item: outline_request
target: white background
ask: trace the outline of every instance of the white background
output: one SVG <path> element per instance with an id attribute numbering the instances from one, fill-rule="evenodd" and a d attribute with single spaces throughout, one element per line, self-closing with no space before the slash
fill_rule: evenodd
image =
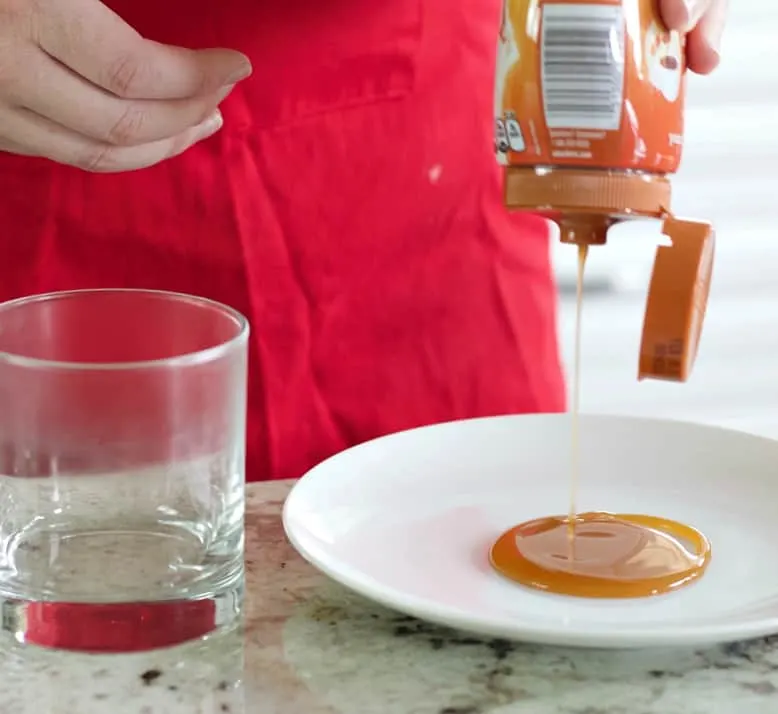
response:
<path id="1" fill-rule="evenodd" d="M 773 0 L 733 0 L 723 48 L 724 62 L 712 77 L 690 79 L 684 162 L 674 182 L 674 212 L 679 215 L 714 220 L 718 238 L 714 281 L 697 366 L 689 384 L 679 385 L 636 381 L 637 355 L 646 292 L 659 224 L 648 222 L 619 227 L 608 245 L 591 250 L 587 278 L 589 290 L 584 305 L 582 411 L 665 416 L 726 424 L 778 436 L 778 3 Z M 574 329 L 574 301 L 569 294 L 575 279 L 575 248 L 555 244 L 553 250 L 561 292 L 560 335 L 566 362 L 570 370 Z"/>

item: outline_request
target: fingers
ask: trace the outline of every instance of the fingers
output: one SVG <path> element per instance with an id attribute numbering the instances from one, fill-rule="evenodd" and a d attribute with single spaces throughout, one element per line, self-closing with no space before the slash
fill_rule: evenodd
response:
<path id="1" fill-rule="evenodd" d="M 5 82 L 5 96 L 9 103 L 29 110 L 86 137 L 107 143 L 121 145 L 137 145 L 175 136 L 185 130 L 199 124 L 207 118 L 231 90 L 231 86 L 224 87 L 214 94 L 198 96 L 189 99 L 159 100 L 124 100 L 96 87 L 40 51 L 31 51 L 23 60 L 30 75 L 36 77 L 36 82 Z"/>
<path id="2" fill-rule="evenodd" d="M 24 109 L 0 111 L 0 124 L 5 128 L 4 135 L 14 138 L 7 141 L 0 140 L 0 150 L 26 155 L 37 156 L 93 172 L 107 173 L 140 169 L 145 168 L 182 153 L 191 146 L 218 131 L 222 122 L 221 114 L 217 110 L 198 125 L 171 138 L 154 141 L 137 146 L 118 146 L 92 140 Z"/>
<path id="3" fill-rule="evenodd" d="M 729 0 L 714 0 L 710 8 L 687 39 L 687 51 L 688 63 L 691 70 L 699 74 L 709 74 L 720 64 L 720 48 L 728 10 Z"/>
<path id="4" fill-rule="evenodd" d="M 662 18 L 669 29 L 685 33 L 689 32 L 699 23 L 701 19 L 709 9 L 713 0 L 659 0 L 659 8 Z"/>
<path id="5" fill-rule="evenodd" d="M 223 119 L 217 108 L 237 81 L 251 73 L 251 65 L 242 53 L 224 49 L 194 51 L 147 41 L 98 0 L 20 0 L 4 13 L 4 0 L 0 0 L 0 141 L 0 151 L 42 157 L 95 172 L 126 171 L 148 167 L 180 153 L 219 130 Z"/>
<path id="6" fill-rule="evenodd" d="M 90 82 L 117 96 L 130 99 L 182 99 L 215 92 L 224 86 L 233 84 L 250 74 L 251 67 L 247 58 L 239 52 L 225 49 L 215 49 L 196 51 L 156 43 L 143 38 L 105 5 L 95 0 L 69 0 L 65 2 L 41 0 L 45 8 L 38 23 L 37 40 L 44 51 Z"/>
<path id="7" fill-rule="evenodd" d="M 728 9 L 728 0 L 659 0 L 660 12 L 669 29 L 687 33 L 687 57 L 689 69 L 699 74 L 708 74 L 716 68 L 720 61 L 720 45 Z"/>

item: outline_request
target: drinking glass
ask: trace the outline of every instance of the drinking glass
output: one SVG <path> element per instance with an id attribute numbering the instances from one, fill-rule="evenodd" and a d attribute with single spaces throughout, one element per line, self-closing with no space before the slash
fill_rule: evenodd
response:
<path id="1" fill-rule="evenodd" d="M 243 583 L 244 468 L 248 326 L 246 319 L 233 309 L 200 297 L 155 291 L 115 289 L 62 292 L 20 299 L 0 305 L 0 604 L 3 627 L 21 641 L 60 648 L 99 651 L 127 651 L 170 645 L 202 636 L 232 623 L 241 612 Z"/>

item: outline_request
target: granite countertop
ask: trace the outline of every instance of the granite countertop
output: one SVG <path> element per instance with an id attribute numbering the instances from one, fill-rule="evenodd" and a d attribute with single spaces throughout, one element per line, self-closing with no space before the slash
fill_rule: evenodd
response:
<path id="1" fill-rule="evenodd" d="M 774 714 L 778 709 L 778 638 L 705 650 L 636 651 L 632 652 L 580 651 L 518 645 L 449 631 L 384 610 L 344 591 L 307 566 L 286 542 L 280 521 L 280 509 L 290 483 L 250 485 L 247 515 L 247 606 L 243 630 L 222 633 L 207 640 L 172 649 L 140 654 L 93 656 L 44 650 L 3 640 L 0 685 L 0 714 L 424 714 L 734 714 Z"/>

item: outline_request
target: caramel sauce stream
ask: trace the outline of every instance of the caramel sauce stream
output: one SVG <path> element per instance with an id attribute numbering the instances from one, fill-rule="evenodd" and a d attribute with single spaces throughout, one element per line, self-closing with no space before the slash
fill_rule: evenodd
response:
<path id="1" fill-rule="evenodd" d="M 571 474 L 570 497 L 568 516 L 569 558 L 573 560 L 574 556 L 576 517 L 578 490 L 580 478 L 580 432 L 579 427 L 580 395 L 581 348 L 583 296 L 585 267 L 588 254 L 588 244 L 578 245 L 575 328 L 574 361 L 571 410 Z"/>
<path id="2" fill-rule="evenodd" d="M 578 514 L 577 504 L 580 475 L 580 391 L 582 312 L 584 275 L 589 245 L 578 245 L 574 360 L 571 402 L 571 460 L 569 509 L 567 516 L 554 516 L 533 520 L 511 528 L 496 541 L 490 552 L 491 565 L 502 575 L 527 587 L 559 594 L 591 598 L 634 598 L 662 594 L 691 583 L 705 572 L 711 557 L 710 544 L 702 533 L 691 527 L 675 521 L 646 515 L 616 515 L 601 512 Z"/>

